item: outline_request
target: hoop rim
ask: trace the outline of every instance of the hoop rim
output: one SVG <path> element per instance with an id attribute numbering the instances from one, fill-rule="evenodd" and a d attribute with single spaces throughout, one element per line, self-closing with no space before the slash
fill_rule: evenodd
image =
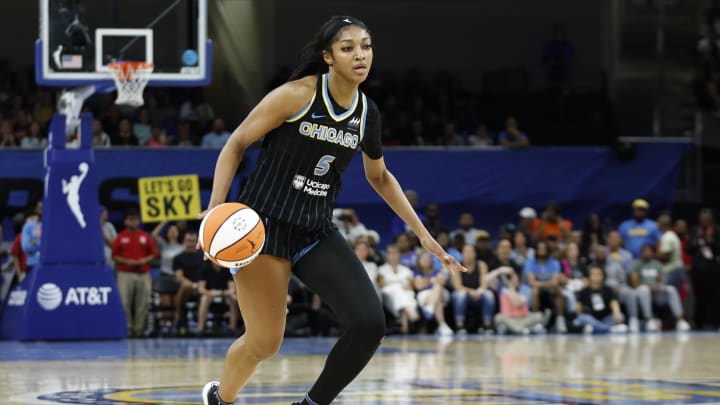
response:
<path id="1" fill-rule="evenodd" d="M 117 62 L 112 62 L 107 65 L 115 79 L 119 79 L 121 81 L 131 80 L 134 73 L 146 73 L 149 80 L 149 75 L 154 69 L 154 63 L 143 61 L 115 61 Z"/>

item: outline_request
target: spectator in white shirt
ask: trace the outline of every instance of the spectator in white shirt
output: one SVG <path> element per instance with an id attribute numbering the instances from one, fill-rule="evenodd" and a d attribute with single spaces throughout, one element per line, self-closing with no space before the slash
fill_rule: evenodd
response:
<path id="1" fill-rule="evenodd" d="M 659 244 L 657 257 L 662 264 L 662 269 L 665 281 L 665 284 L 672 285 L 680 292 L 685 279 L 685 269 L 682 260 L 682 249 L 680 240 L 676 233 L 672 230 L 672 217 L 668 214 L 663 214 L 658 217 L 657 223 L 661 236 Z"/>
<path id="2" fill-rule="evenodd" d="M 411 269 L 399 263 L 400 259 L 400 254 L 398 249 L 393 245 L 389 245 L 386 252 L 387 262 L 379 268 L 379 273 L 378 284 L 381 289 L 384 305 L 392 314 L 398 318 L 401 324 L 401 330 L 404 334 L 408 333 L 409 327 L 409 322 L 413 322 L 419 319 L 419 315 L 417 311 L 417 301 L 412 286 L 414 276 Z"/>
<path id="3" fill-rule="evenodd" d="M 478 230 L 474 226 L 474 218 L 472 214 L 468 212 L 461 213 L 459 220 L 459 228 L 452 232 L 451 238 L 458 234 L 462 234 L 465 239 L 465 244 L 475 245 L 476 241 L 476 234 Z"/>

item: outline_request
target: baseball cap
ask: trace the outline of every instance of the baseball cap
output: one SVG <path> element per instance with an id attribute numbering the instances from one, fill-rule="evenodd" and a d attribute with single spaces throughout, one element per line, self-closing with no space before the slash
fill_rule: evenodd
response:
<path id="1" fill-rule="evenodd" d="M 536 218 L 537 214 L 535 210 L 531 207 L 525 207 L 520 210 L 518 214 L 521 218 L 532 219 Z"/>
<path id="2" fill-rule="evenodd" d="M 646 200 L 642 199 L 635 199 L 632 204 L 632 207 L 635 208 L 647 209 L 649 208 L 649 204 Z"/>

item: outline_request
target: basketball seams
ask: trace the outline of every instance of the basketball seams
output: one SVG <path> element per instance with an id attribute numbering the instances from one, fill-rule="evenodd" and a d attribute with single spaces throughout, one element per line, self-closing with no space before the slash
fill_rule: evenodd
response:
<path id="1" fill-rule="evenodd" d="M 219 258 L 222 253 L 223 252 L 231 248 L 237 243 L 241 241 L 254 232 L 258 227 L 263 225 L 262 221 L 260 219 L 253 228 L 249 231 L 242 235 L 237 239 L 220 250 L 217 253 L 214 257 Z"/>
<path id="2" fill-rule="evenodd" d="M 217 234 L 225 221 L 223 221 L 216 225 L 214 232 L 213 230 L 212 236 L 209 239 L 207 246 L 202 246 L 209 252 L 210 250 L 213 242 Z M 231 217 L 241 211 L 250 208 L 246 206 L 242 206 L 237 209 L 238 210 L 233 211 L 228 215 L 224 216 L 225 220 L 229 219 Z M 210 214 L 209 212 L 208 215 Z"/>

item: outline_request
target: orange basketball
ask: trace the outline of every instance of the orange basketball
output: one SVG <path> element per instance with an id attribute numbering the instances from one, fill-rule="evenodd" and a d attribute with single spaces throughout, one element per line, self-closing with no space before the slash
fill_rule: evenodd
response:
<path id="1" fill-rule="evenodd" d="M 265 239 L 265 227 L 259 215 L 252 209 L 244 204 L 234 202 L 221 204 L 211 209 L 204 217 L 200 225 L 199 236 L 200 245 L 206 257 L 215 263 L 225 268 L 242 267 L 252 262 L 259 254 L 263 247 Z"/>

